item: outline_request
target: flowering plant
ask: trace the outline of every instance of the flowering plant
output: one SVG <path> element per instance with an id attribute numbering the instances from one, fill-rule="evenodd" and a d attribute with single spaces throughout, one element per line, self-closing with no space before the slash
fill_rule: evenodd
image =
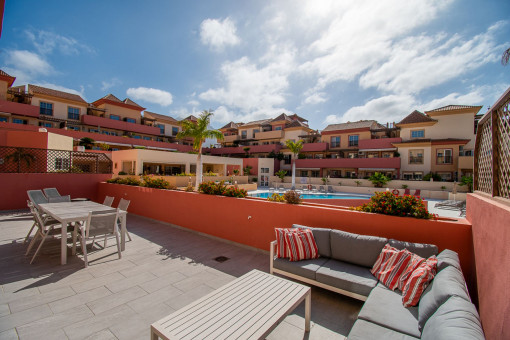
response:
<path id="1" fill-rule="evenodd" d="M 352 208 L 353 210 L 367 212 L 377 213 L 396 216 L 426 219 L 436 218 L 438 215 L 430 214 L 425 206 L 424 201 L 419 197 L 409 195 L 399 196 L 390 192 L 376 192 L 374 196 L 372 196 L 369 202 L 357 207 Z"/>
<path id="2" fill-rule="evenodd" d="M 273 193 L 272 195 L 267 198 L 268 201 L 281 202 L 285 202 L 285 198 L 277 193 Z"/>

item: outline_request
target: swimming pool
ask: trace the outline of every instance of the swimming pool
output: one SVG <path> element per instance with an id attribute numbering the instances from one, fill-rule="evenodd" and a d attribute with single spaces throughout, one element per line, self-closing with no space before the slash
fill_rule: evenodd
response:
<path id="1" fill-rule="evenodd" d="M 346 193 L 338 193 L 330 194 L 322 193 L 312 194 L 308 193 L 306 194 L 301 194 L 301 199 L 370 199 L 371 195 L 366 195 Z M 249 193 L 249 196 L 263 198 L 267 198 L 275 192 L 256 192 L 254 193 Z M 283 193 L 278 193 L 281 194 Z"/>

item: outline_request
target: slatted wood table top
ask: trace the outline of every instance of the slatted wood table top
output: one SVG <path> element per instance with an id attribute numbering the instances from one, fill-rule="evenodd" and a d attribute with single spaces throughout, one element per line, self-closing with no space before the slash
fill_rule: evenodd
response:
<path id="1" fill-rule="evenodd" d="M 151 332 L 153 340 L 159 337 L 165 339 L 263 339 L 293 310 L 304 300 L 306 300 L 305 313 L 305 330 L 310 331 L 310 303 L 311 291 L 309 287 L 257 270 L 253 270 L 226 285 L 151 325 Z"/>

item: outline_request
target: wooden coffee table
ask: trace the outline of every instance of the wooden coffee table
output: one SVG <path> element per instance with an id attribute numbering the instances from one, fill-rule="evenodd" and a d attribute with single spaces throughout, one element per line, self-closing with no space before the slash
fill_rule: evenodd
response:
<path id="1" fill-rule="evenodd" d="M 305 331 L 310 332 L 311 296 L 311 288 L 255 269 L 248 273 L 238 278 L 226 285 L 151 325 L 151 336 L 153 340 L 160 338 L 167 339 L 263 339 L 292 311 L 305 299 Z"/>

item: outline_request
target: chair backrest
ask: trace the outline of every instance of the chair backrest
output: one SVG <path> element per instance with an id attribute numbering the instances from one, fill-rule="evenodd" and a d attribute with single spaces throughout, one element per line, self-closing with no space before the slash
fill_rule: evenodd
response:
<path id="1" fill-rule="evenodd" d="M 103 205 L 109 206 L 111 207 L 113 203 L 114 199 L 114 197 L 106 196 L 104 200 Z"/>
<path id="2" fill-rule="evenodd" d="M 404 195 L 410 195 L 410 189 L 406 188 L 404 192 Z"/>
<path id="3" fill-rule="evenodd" d="M 123 211 L 127 211 L 128 207 L 130 203 L 130 200 L 128 200 L 121 198 L 121 199 L 118 205 L 118 209 L 119 209 Z"/>
<path id="4" fill-rule="evenodd" d="M 29 190 L 28 189 L 27 194 L 30 200 L 35 206 L 36 207 L 40 204 L 48 203 L 48 199 L 43 193 L 41 190 Z"/>
<path id="5" fill-rule="evenodd" d="M 86 223 L 85 236 L 86 238 L 113 233 L 117 227 L 118 209 L 110 209 L 112 210 L 100 211 L 90 211 Z"/>
<path id="6" fill-rule="evenodd" d="M 416 189 L 414 195 L 415 196 L 420 196 L 421 192 L 421 189 Z"/>
<path id="7" fill-rule="evenodd" d="M 61 197 L 61 196 L 56 188 L 47 188 L 43 189 L 44 193 L 48 199 L 51 198 Z"/>
<path id="8" fill-rule="evenodd" d="M 65 196 L 53 197 L 49 197 L 49 203 L 56 203 L 67 202 L 71 202 L 70 194 Z"/>

